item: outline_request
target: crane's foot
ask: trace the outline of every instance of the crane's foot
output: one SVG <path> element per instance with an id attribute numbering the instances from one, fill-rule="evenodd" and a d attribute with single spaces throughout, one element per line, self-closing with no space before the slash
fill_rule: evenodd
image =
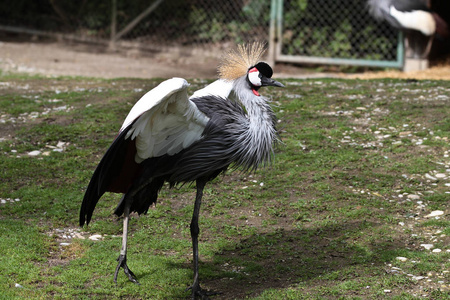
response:
<path id="1" fill-rule="evenodd" d="M 122 255 L 122 254 L 117 258 L 118 264 L 115 271 L 114 278 L 114 282 L 117 283 L 117 278 L 120 268 L 124 268 L 124 272 L 128 277 L 130 281 L 139 285 L 141 285 L 140 284 L 136 278 L 135 274 L 128 268 L 126 261 L 126 255 Z"/>
<path id="2" fill-rule="evenodd" d="M 194 284 L 186 289 L 186 291 L 191 290 L 192 290 L 192 300 L 194 300 L 198 298 L 204 300 L 209 300 L 209 296 L 217 295 L 221 294 L 218 292 L 214 292 L 203 290 L 198 283 L 196 284 Z"/>

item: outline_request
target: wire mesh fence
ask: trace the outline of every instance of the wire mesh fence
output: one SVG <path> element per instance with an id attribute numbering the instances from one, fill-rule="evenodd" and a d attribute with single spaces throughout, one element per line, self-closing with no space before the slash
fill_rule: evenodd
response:
<path id="1" fill-rule="evenodd" d="M 107 41 L 111 39 L 136 42 L 149 47 L 158 47 L 178 45 L 201 46 L 205 44 L 229 42 L 237 43 L 254 39 L 267 40 L 268 27 L 270 15 L 270 1 L 249 1 L 235 0 L 227 1 L 205 0 L 176 0 L 154 1 L 142 0 L 128 1 L 124 0 L 72 1 L 38 0 L 34 1 L 18 0 L 13 2 L 0 4 L 0 25 L 40 31 L 44 33 L 60 33 L 77 37 L 81 39 L 95 41 Z M 154 8 L 130 27 L 131 23 L 150 7 Z M 120 34 L 120 39 L 115 38 L 115 34 Z M 32 6 L 26 6 L 30 1 Z"/>
<path id="2" fill-rule="evenodd" d="M 231 0 L 227 1 L 207 0 L 101 0 L 93 1 L 83 0 L 75 1 L 53 0 L 16 0 L 0 2 L 0 29 L 12 31 L 54 35 L 102 43 L 133 44 L 144 48 L 161 49 L 169 47 L 186 47 L 207 48 L 212 45 L 225 45 L 257 40 L 278 43 L 279 49 L 276 55 L 384 60 L 397 59 L 397 34 L 387 26 L 376 22 L 368 15 L 364 0 Z M 271 29 L 271 24 L 278 27 L 277 30 Z M 269 34 L 273 30 L 275 35 Z"/>
<path id="3" fill-rule="evenodd" d="M 396 58 L 397 38 L 397 33 L 392 29 L 384 24 L 377 23 L 368 15 L 364 0 L 292 0 L 284 1 L 283 14 L 282 40 L 283 45 L 282 50 L 283 54 L 297 55 L 348 58 L 362 59 L 391 60 Z"/>

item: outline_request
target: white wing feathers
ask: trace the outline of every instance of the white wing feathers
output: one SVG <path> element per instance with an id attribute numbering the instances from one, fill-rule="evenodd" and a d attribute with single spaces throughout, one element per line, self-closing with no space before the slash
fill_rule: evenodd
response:
<path id="1" fill-rule="evenodd" d="M 201 89 L 194 92 L 194 94 L 189 98 L 192 99 L 198 97 L 209 96 L 211 95 L 226 98 L 228 97 L 233 87 L 233 81 L 229 81 L 221 79 L 218 79 L 205 87 Z"/>
<path id="2" fill-rule="evenodd" d="M 187 96 L 187 88 L 189 85 L 185 79 L 179 78 L 173 78 L 163 82 L 159 85 L 144 95 L 133 107 L 122 125 L 121 131 L 125 129 L 129 124 L 134 123 L 127 134 L 126 138 L 136 139 L 136 146 L 137 152 L 134 160 L 139 163 L 148 158 L 160 156 L 167 154 L 172 156 L 201 138 L 201 135 L 209 119 L 205 116 Z"/>
<path id="3" fill-rule="evenodd" d="M 421 10 L 417 10 L 409 12 L 403 12 L 399 11 L 392 5 L 390 8 L 390 15 L 394 17 L 404 28 L 417 30 L 422 32 L 425 36 L 431 36 L 436 30 L 436 23 L 433 18 L 431 13 Z"/>

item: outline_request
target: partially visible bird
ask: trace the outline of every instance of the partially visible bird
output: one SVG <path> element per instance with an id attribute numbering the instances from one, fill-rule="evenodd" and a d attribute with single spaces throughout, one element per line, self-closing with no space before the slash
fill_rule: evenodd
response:
<path id="1" fill-rule="evenodd" d="M 413 52 L 407 55 L 414 58 L 427 58 L 430 52 L 434 37 L 445 39 L 449 37 L 450 34 L 448 25 L 442 17 L 436 12 L 431 10 L 427 0 L 368 0 L 369 13 L 376 19 L 388 22 L 391 26 L 404 32 L 406 37 L 407 47 Z"/>
<path id="2" fill-rule="evenodd" d="M 193 215 L 190 227 L 193 247 L 194 279 L 191 288 L 192 298 L 208 296 L 207 292 L 201 288 L 199 282 L 198 259 L 199 212 L 205 184 L 227 170 L 230 166 L 245 171 L 252 171 L 270 161 L 273 154 L 273 146 L 277 139 L 276 118 L 269 104 L 269 99 L 259 94 L 259 88 L 265 86 L 284 86 L 271 78 L 273 72 L 271 67 L 260 60 L 265 49 L 262 43 L 240 45 L 236 50 L 228 52 L 219 67 L 220 79 L 196 93 L 189 99 L 187 94 L 188 82 L 181 78 L 173 78 L 163 82 L 143 96 L 133 107 L 126 118 L 117 136 L 99 163 L 85 193 L 80 212 L 80 225 L 89 224 L 95 207 L 101 196 L 106 192 L 115 192 L 124 194 L 115 211 L 116 216 L 124 215 L 122 246 L 114 276 L 116 283 L 119 270 L 123 268 L 130 281 L 138 283 L 136 277 L 127 265 L 127 239 L 129 216 L 131 212 L 146 213 L 151 205 L 157 201 L 158 193 L 166 181 L 172 187 L 179 183 L 196 182 L 196 195 Z"/>

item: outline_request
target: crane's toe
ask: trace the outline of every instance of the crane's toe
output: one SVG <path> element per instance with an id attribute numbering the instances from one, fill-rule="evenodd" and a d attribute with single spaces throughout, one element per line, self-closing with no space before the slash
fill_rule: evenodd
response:
<path id="1" fill-rule="evenodd" d="M 141 285 L 140 284 L 136 278 L 135 274 L 128 268 L 126 261 L 126 255 L 122 255 L 122 254 L 117 258 L 118 264 L 115 271 L 114 278 L 114 282 L 117 283 L 117 278 L 120 268 L 124 268 L 124 272 L 128 277 L 130 281 L 139 285 Z"/>
<path id="2" fill-rule="evenodd" d="M 209 296 L 218 295 L 221 293 L 219 292 L 208 291 L 201 288 L 199 284 L 195 284 L 186 289 L 188 290 L 192 290 L 192 299 L 194 300 L 196 299 L 209 300 Z"/>

